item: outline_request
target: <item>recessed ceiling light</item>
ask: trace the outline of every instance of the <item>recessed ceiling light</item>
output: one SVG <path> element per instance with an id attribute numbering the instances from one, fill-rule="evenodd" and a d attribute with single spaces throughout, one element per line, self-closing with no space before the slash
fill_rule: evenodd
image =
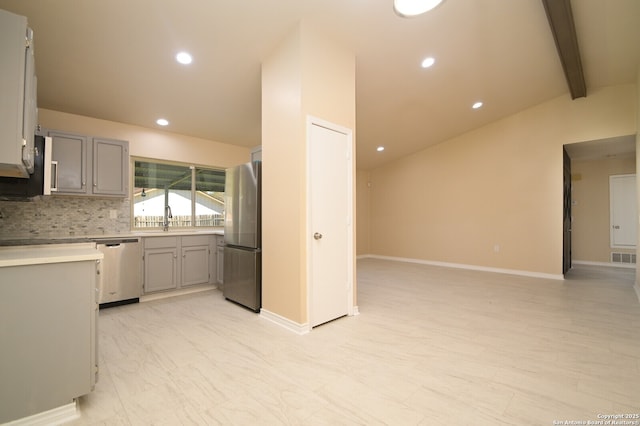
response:
<path id="1" fill-rule="evenodd" d="M 185 52 L 179 52 L 176 56 L 176 60 L 180 63 L 186 65 L 191 63 L 192 61 L 192 57 L 189 53 Z"/>
<path id="2" fill-rule="evenodd" d="M 383 146 L 379 146 L 375 149 L 379 152 L 385 151 L 384 150 L 385 148 Z"/>
<path id="3" fill-rule="evenodd" d="M 169 123 L 169 121 L 163 118 L 159 118 L 161 119 L 156 120 L 156 123 L 161 126 L 167 126 Z"/>
<path id="4" fill-rule="evenodd" d="M 483 106 L 483 102 L 477 101 L 479 102 L 475 102 L 472 106 L 473 109 L 478 109 L 482 107 Z"/>
<path id="5" fill-rule="evenodd" d="M 432 57 L 427 57 L 422 61 L 421 66 L 424 68 L 428 68 L 435 64 L 435 59 Z"/>
<path id="6" fill-rule="evenodd" d="M 444 0 L 394 0 L 394 9 L 399 16 L 406 17 L 410 17 L 422 14 L 434 8 L 440 4 Z"/>

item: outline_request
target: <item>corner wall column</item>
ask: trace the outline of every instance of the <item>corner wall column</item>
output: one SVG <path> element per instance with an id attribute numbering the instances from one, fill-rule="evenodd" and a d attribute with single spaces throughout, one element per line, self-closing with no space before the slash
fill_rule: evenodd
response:
<path id="1" fill-rule="evenodd" d="M 262 152 L 263 158 L 262 179 L 262 316 L 300 333 L 308 331 L 309 316 L 307 310 L 307 212 L 306 119 L 311 115 L 350 129 L 355 129 L 355 55 L 336 43 L 316 28 L 303 21 L 282 42 L 262 64 Z M 355 162 L 355 148 L 352 156 Z M 353 256 L 355 272 L 355 252 Z"/>

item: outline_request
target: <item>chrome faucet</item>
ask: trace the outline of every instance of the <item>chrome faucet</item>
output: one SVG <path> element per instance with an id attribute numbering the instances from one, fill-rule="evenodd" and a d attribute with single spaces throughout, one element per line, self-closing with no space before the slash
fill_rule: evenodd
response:
<path id="1" fill-rule="evenodd" d="M 171 208 L 169 205 L 166 205 L 165 208 L 164 216 L 163 229 L 164 231 L 168 231 L 169 223 L 169 219 L 173 218 L 172 217 L 172 213 Z"/>

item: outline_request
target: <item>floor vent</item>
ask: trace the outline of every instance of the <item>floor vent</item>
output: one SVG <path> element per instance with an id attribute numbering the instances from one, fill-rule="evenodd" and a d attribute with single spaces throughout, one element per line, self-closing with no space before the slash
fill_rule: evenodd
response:
<path id="1" fill-rule="evenodd" d="M 636 254 L 630 253 L 620 253 L 612 252 L 611 255 L 611 262 L 614 263 L 632 264 L 636 264 Z"/>

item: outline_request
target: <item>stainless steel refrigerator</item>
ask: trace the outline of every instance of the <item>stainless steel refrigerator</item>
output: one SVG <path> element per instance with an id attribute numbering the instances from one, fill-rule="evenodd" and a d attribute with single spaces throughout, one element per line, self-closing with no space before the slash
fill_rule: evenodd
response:
<path id="1" fill-rule="evenodd" d="M 260 311 L 261 303 L 261 162 L 256 161 L 226 169 L 225 192 L 225 222 L 224 237 L 225 241 L 223 271 L 223 294 L 226 299 L 235 302 L 256 312 Z"/>

